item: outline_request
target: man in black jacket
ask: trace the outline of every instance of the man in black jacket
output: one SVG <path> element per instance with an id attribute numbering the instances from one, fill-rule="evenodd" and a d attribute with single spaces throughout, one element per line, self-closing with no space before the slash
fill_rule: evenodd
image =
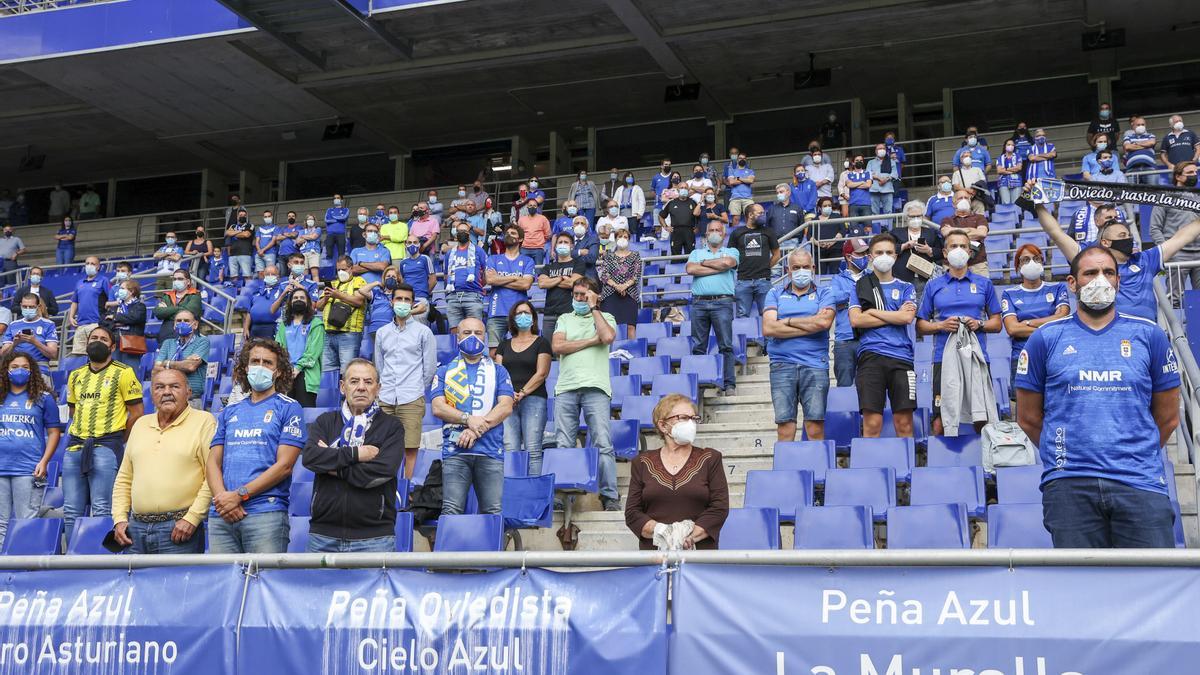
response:
<path id="1" fill-rule="evenodd" d="M 39 296 L 41 302 L 45 305 L 47 317 L 53 317 L 59 314 L 59 307 L 55 295 L 51 289 L 41 284 L 44 274 L 42 268 L 35 266 L 30 268 L 28 282 L 18 288 L 11 301 L 10 309 L 17 315 L 20 311 L 20 301 L 27 293 L 33 293 Z"/>
<path id="2" fill-rule="evenodd" d="M 309 428 L 308 440 L 302 452 L 303 465 L 315 473 L 308 544 L 308 552 L 391 552 L 395 550 L 395 539 L 397 475 L 403 466 L 405 441 L 403 426 L 395 417 L 380 413 L 377 398 L 380 388 L 378 371 L 370 361 L 357 357 L 348 364 L 341 385 L 344 401 L 340 409 L 322 414 Z"/>

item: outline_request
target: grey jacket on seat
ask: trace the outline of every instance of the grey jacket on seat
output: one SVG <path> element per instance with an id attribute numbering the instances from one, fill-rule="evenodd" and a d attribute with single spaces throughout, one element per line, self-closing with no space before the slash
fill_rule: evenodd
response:
<path id="1" fill-rule="evenodd" d="M 965 322 L 960 322 L 957 332 L 947 339 L 941 362 L 941 387 L 940 414 L 945 436 L 958 436 L 960 424 L 970 425 L 976 422 L 995 422 L 998 418 L 996 401 L 988 365 L 978 338 L 967 326 Z"/>

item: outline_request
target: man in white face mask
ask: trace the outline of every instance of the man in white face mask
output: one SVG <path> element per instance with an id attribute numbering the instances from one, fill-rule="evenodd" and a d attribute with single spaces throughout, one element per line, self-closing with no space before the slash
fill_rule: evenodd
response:
<path id="1" fill-rule="evenodd" d="M 990 228 L 986 217 L 974 210 L 975 206 L 971 200 L 971 191 L 960 189 L 955 192 L 955 214 L 941 221 L 940 232 L 944 240 L 952 231 L 960 230 L 967 234 L 971 242 L 971 254 L 968 264 L 972 272 L 984 277 L 989 277 L 985 242 Z"/>
<path id="2" fill-rule="evenodd" d="M 850 323 L 859 336 L 858 361 L 856 367 L 856 384 L 863 421 L 863 437 L 880 437 L 885 402 L 890 402 L 896 435 L 902 437 L 913 437 L 912 412 L 917 406 L 913 343 L 908 330 L 916 315 L 913 285 L 893 277 L 892 272 L 897 257 L 895 240 L 888 234 L 872 237 L 869 248 L 872 274 L 864 274 L 859 279 L 849 307 Z"/>
<path id="3" fill-rule="evenodd" d="M 806 248 L 792 250 L 788 257 L 788 283 L 768 293 L 763 316 L 763 334 L 767 339 L 767 350 L 770 361 L 771 395 L 779 441 L 795 441 L 797 405 L 802 407 L 807 438 L 811 440 L 824 440 L 824 416 L 829 385 L 828 333 L 835 316 L 833 295 L 828 288 L 815 285 L 815 262 Z"/>
<path id="4" fill-rule="evenodd" d="M 1045 324 L 1030 336 L 1017 364 L 1018 423 L 1039 450 L 1045 472 L 1041 484 L 1044 520 L 1056 548 L 1174 548 L 1174 510 L 1169 499 L 1167 482 L 1175 477 L 1165 474 L 1160 452 L 1178 424 L 1180 381 L 1177 362 L 1166 334 L 1151 321 L 1118 313 L 1116 303 L 1121 280 L 1118 261 L 1111 250 L 1093 245 L 1074 257 L 1067 285 L 1078 298 L 1077 314 Z"/>
<path id="5" fill-rule="evenodd" d="M 965 190 L 968 200 L 972 202 L 971 208 L 972 212 L 984 214 L 984 205 L 975 198 L 973 186 L 982 182 L 986 183 L 987 178 L 985 172 L 990 169 L 990 165 L 982 163 L 974 159 L 968 148 L 963 148 L 958 158 L 959 164 L 952 175 L 952 185 L 956 194 L 954 201 L 958 202 L 958 193 Z"/>
<path id="6" fill-rule="evenodd" d="M 1001 324 L 1001 307 L 989 278 L 969 271 L 967 263 L 971 256 L 970 239 L 966 233 L 954 230 L 945 237 L 944 254 L 949 268 L 947 274 L 932 279 L 928 282 L 918 311 L 916 328 L 918 335 L 934 335 L 933 372 L 933 411 L 932 434 L 942 435 L 943 428 L 939 412 L 941 401 L 941 367 L 949 336 L 958 332 L 960 324 L 965 323 L 969 330 L 978 334 L 985 361 L 989 361 L 984 334 L 1000 332 Z"/>

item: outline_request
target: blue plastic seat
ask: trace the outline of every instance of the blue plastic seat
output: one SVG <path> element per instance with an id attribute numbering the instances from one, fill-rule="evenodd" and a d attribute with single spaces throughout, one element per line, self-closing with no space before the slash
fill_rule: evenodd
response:
<path id="1" fill-rule="evenodd" d="M 539 475 L 541 476 L 505 477 L 502 496 L 502 512 L 505 527 L 513 529 L 539 528 L 550 527 L 553 522 L 553 506 L 555 483 L 555 475 Z"/>
<path id="2" fill-rule="evenodd" d="M 773 470 L 806 470 L 812 473 L 815 485 L 823 485 L 827 471 L 836 467 L 836 448 L 833 440 L 819 440 L 817 441 L 794 441 L 790 442 L 780 441 L 775 443 L 773 455 Z"/>
<path id="3" fill-rule="evenodd" d="M 794 519 L 796 506 L 810 506 L 813 502 L 813 475 L 811 471 L 801 470 L 750 470 L 746 475 L 744 507 L 773 508 L 779 512 L 779 517 L 782 522 L 790 522 Z"/>
<path id="4" fill-rule="evenodd" d="M 657 341 L 662 338 L 673 337 L 674 325 L 664 322 L 653 322 L 649 323 L 638 323 L 636 326 L 636 334 L 639 338 L 643 338 L 652 343 Z"/>
<path id="5" fill-rule="evenodd" d="M 59 518 L 15 518 L 9 520 L 2 553 L 4 555 L 57 555 L 60 551 L 61 540 L 64 530 L 64 520 Z"/>
<path id="6" fill-rule="evenodd" d="M 898 506 L 890 510 L 887 521 L 888 549 L 966 549 L 971 547 L 966 506 L 962 504 L 938 504 L 934 505 Z"/>
<path id="7" fill-rule="evenodd" d="M 662 337 L 656 342 L 655 351 L 656 356 L 668 356 L 673 364 L 679 364 L 684 356 L 688 356 L 692 354 L 692 350 L 689 337 L 684 336 L 676 337 Z"/>
<path id="8" fill-rule="evenodd" d="M 680 358 L 679 373 L 690 373 L 696 375 L 699 386 L 703 387 L 710 386 L 721 387 L 723 383 L 723 373 L 721 355 L 687 355 Z"/>
<path id="9" fill-rule="evenodd" d="M 598 492 L 598 450 L 594 447 L 585 447 L 581 448 L 548 448 L 543 453 L 542 475 L 554 475 L 555 490 L 594 493 Z"/>
<path id="10" fill-rule="evenodd" d="M 423 485 L 426 476 L 432 464 L 435 460 L 441 460 L 441 450 L 421 449 L 418 452 L 413 471 L 410 478 L 412 485 L 416 486 Z"/>
<path id="11" fill-rule="evenodd" d="M 745 364 L 747 357 L 747 340 L 745 335 L 739 335 L 735 334 L 731 345 L 735 362 L 741 364 Z M 716 355 L 720 354 L 715 334 L 710 334 L 708 343 L 707 354 Z"/>
<path id="12" fill-rule="evenodd" d="M 660 397 L 673 393 L 682 394 L 694 401 L 699 400 L 699 392 L 698 377 L 693 374 L 661 374 L 653 377 L 651 389 L 651 396 Z"/>
<path id="13" fill-rule="evenodd" d="M 752 317 L 744 317 L 734 318 L 732 325 L 733 332 L 735 336 L 744 336 L 747 341 L 764 344 L 760 318 L 756 316 Z"/>
<path id="14" fill-rule="evenodd" d="M 636 457 L 641 451 L 641 438 L 638 420 L 632 419 L 615 419 L 609 421 L 610 436 L 616 458 L 630 460 Z M 587 445 L 595 446 L 590 429 L 587 438 Z"/>
<path id="15" fill-rule="evenodd" d="M 980 436 L 970 434 L 952 437 L 942 436 L 929 436 L 927 443 L 927 465 L 931 467 L 982 466 L 982 446 Z"/>
<path id="16" fill-rule="evenodd" d="M 642 395 L 642 378 L 638 375 L 625 375 L 625 376 L 610 377 L 611 389 L 611 395 L 612 405 L 614 410 L 619 410 L 621 405 L 621 399 L 629 395 Z"/>
<path id="17" fill-rule="evenodd" d="M 724 550 L 772 550 L 779 549 L 781 544 L 779 514 L 777 509 L 764 507 L 746 507 L 730 509 L 719 536 L 719 549 Z"/>
<path id="18" fill-rule="evenodd" d="M 852 506 L 833 506 L 827 505 L 818 507 L 800 507 L 796 508 L 794 549 L 874 549 L 873 516 L 871 507 L 862 505 Z"/>
<path id="19" fill-rule="evenodd" d="M 621 420 L 637 420 L 641 429 L 653 429 L 653 410 L 659 398 L 655 396 L 625 396 L 621 402 L 620 410 Z"/>
<path id="20" fill-rule="evenodd" d="M 850 468 L 889 467 L 894 469 L 900 482 L 909 482 L 915 462 L 915 445 L 912 438 L 856 438 L 851 441 Z"/>
<path id="21" fill-rule="evenodd" d="M 445 334 L 435 335 L 436 351 L 436 357 L 439 365 L 443 365 L 450 362 L 457 354 L 457 346 L 453 335 Z"/>
<path id="22" fill-rule="evenodd" d="M 986 502 L 982 467 L 920 467 L 912 469 L 911 505 L 921 505 L 955 503 L 964 503 L 971 517 L 981 517 L 985 516 Z"/>
<path id="23" fill-rule="evenodd" d="M 341 404 L 341 394 L 339 386 L 340 382 L 340 375 L 337 370 L 323 372 L 321 378 L 320 389 L 317 393 L 316 403 L 316 407 L 331 408 L 339 407 Z"/>
<path id="24" fill-rule="evenodd" d="M 289 514 L 293 516 L 311 516 L 311 505 L 313 493 L 313 482 L 304 482 L 296 481 L 291 484 L 289 503 Z"/>
<path id="25" fill-rule="evenodd" d="M 414 516 L 411 512 L 402 511 L 397 513 L 396 521 L 394 530 L 395 540 L 395 552 L 407 553 L 411 553 L 413 549 Z"/>
<path id="26" fill-rule="evenodd" d="M 826 412 L 825 419 L 825 439 L 833 440 L 837 448 L 848 448 L 853 439 L 860 436 L 861 428 L 861 415 L 858 411 Z M 802 440 L 808 440 L 806 429 L 802 433 Z"/>
<path id="27" fill-rule="evenodd" d="M 828 390 L 826 406 L 827 412 L 837 412 L 852 411 L 857 412 L 860 410 L 859 405 L 857 387 L 849 386 L 851 387 L 832 387 Z"/>
<path id="28" fill-rule="evenodd" d="M 648 340 L 640 336 L 634 339 L 627 339 L 615 340 L 610 347 L 610 352 L 622 350 L 629 352 L 633 358 L 644 357 L 648 356 Z"/>
<path id="29" fill-rule="evenodd" d="M 113 528 L 113 520 L 108 516 L 80 517 L 75 520 L 71 536 L 65 552 L 69 555 L 112 555 L 112 553 L 103 547 L 103 542 L 106 536 Z"/>
<path id="30" fill-rule="evenodd" d="M 873 516 L 876 521 L 882 521 L 887 518 L 889 509 L 896 506 L 896 480 L 894 468 L 887 467 L 855 468 L 830 470 L 826 476 L 824 506 L 842 506 L 865 505 L 871 507 Z"/>
<path id="31" fill-rule="evenodd" d="M 315 479 L 315 473 L 303 465 L 302 458 L 297 458 L 301 460 L 297 462 L 293 465 L 292 478 L 292 482 L 313 482 Z"/>
<path id="32" fill-rule="evenodd" d="M 523 477 L 528 475 L 529 461 L 529 453 L 526 451 L 507 451 L 503 453 L 504 461 L 504 477 Z"/>
<path id="33" fill-rule="evenodd" d="M 482 552 L 503 550 L 504 538 L 504 518 L 498 514 L 458 514 L 456 515 L 443 515 L 438 518 L 434 548 L 434 552 Z"/>
<path id="34" fill-rule="evenodd" d="M 995 504 L 987 506 L 988 524 L 988 548 L 1053 548 L 1052 537 L 1044 526 L 1042 505 L 1033 503 L 1019 504 Z"/>
<path id="35" fill-rule="evenodd" d="M 307 544 L 310 522 L 309 516 L 290 516 L 289 521 L 289 541 L 287 551 L 289 553 L 302 553 L 307 552 Z"/>
<path id="36" fill-rule="evenodd" d="M 930 413 L 928 408 L 918 407 L 912 411 L 914 440 L 923 442 L 928 436 Z M 880 438 L 896 438 L 893 416 L 893 411 L 889 408 L 882 412 L 882 425 L 880 433 Z M 969 425 L 965 428 L 970 429 Z"/>
<path id="37" fill-rule="evenodd" d="M 996 481 L 998 502 L 1002 504 L 1013 503 L 1042 503 L 1042 494 L 1040 486 L 1043 469 L 1041 465 L 1036 464 L 1027 466 L 1013 467 L 996 467 Z"/>
<path id="38" fill-rule="evenodd" d="M 632 359 L 628 362 L 627 375 L 639 375 L 645 383 L 652 380 L 653 376 L 671 372 L 670 358 L 665 356 L 650 356 Z"/>

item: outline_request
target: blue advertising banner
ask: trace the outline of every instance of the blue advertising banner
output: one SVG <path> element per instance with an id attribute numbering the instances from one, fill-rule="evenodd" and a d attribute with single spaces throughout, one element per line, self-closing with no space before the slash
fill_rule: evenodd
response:
<path id="1" fill-rule="evenodd" d="M 242 673 L 527 673 L 543 675 L 610 673 L 665 674 L 667 665 L 666 612 L 666 576 L 658 577 L 656 568 L 631 568 L 601 572 L 559 573 L 535 569 L 466 574 L 397 570 L 261 570 L 250 584 L 241 625 L 238 670 Z"/>
<path id="2" fill-rule="evenodd" d="M 128 571 L 84 570 L 11 572 L 0 575 L 0 674 L 123 673 L 228 673 L 235 654 L 235 629 L 246 577 L 238 567 L 174 567 Z"/>
<path id="3" fill-rule="evenodd" d="M 766 566 L 712 566 L 686 564 L 675 577 L 669 672 L 675 675 L 742 673 L 785 675 L 1133 675 L 1194 672 L 1200 660 L 1200 579 L 1195 569 L 1149 568 L 856 568 L 833 569 Z"/>

